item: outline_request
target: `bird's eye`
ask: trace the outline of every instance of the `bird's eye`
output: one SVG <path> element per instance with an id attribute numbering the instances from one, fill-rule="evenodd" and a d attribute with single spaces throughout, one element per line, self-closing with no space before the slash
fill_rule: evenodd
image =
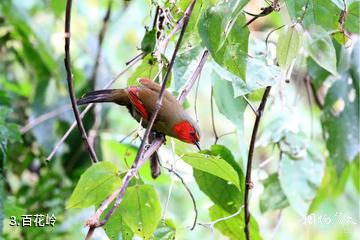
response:
<path id="1" fill-rule="evenodd" d="M 194 132 L 190 132 L 190 135 L 195 136 L 196 133 Z"/>

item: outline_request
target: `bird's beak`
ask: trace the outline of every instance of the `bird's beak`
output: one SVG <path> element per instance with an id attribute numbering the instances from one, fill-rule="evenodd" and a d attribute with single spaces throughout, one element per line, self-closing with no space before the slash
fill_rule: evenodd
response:
<path id="1" fill-rule="evenodd" d="M 199 150 L 200 152 L 201 150 L 201 149 L 200 145 L 198 141 L 195 141 L 194 143 Z"/>

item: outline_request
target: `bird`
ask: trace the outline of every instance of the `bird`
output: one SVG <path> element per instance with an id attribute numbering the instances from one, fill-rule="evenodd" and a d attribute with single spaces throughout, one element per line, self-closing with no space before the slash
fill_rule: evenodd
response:
<path id="1" fill-rule="evenodd" d="M 161 86 L 158 84 L 146 78 L 141 78 L 137 81 L 141 84 L 138 86 L 131 86 L 121 89 L 108 89 L 92 91 L 85 94 L 77 101 L 77 105 L 83 105 L 91 103 L 98 103 L 109 102 L 124 106 L 126 106 L 133 118 L 140 122 L 143 127 L 146 128 L 154 110 L 155 110 L 157 100 L 161 90 Z M 200 151 L 200 129 L 198 125 L 182 107 L 173 95 L 169 91 L 165 90 L 161 107 L 156 118 L 152 128 L 152 132 L 149 137 L 149 142 L 159 135 L 173 137 L 187 143 L 195 145 Z M 160 175 L 160 165 L 157 153 L 155 152 L 150 158 L 151 174 L 154 179 Z"/>

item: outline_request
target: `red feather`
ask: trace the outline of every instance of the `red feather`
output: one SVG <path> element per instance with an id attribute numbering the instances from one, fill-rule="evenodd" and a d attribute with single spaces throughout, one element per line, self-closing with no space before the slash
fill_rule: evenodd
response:
<path id="1" fill-rule="evenodd" d="M 136 109 L 140 114 L 143 118 L 148 120 L 149 116 L 149 115 L 143 104 L 140 99 L 139 100 L 138 93 L 139 89 L 136 87 L 132 87 L 128 88 L 130 99 L 132 103 Z"/>

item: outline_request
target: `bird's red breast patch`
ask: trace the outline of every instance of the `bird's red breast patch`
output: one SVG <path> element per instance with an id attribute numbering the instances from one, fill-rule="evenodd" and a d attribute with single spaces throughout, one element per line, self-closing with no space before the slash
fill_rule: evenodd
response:
<path id="1" fill-rule="evenodd" d="M 132 103 L 136 109 L 140 114 L 143 118 L 148 120 L 149 116 L 149 115 L 143 104 L 141 100 L 139 99 L 138 94 L 139 89 L 136 87 L 130 87 L 129 89 L 128 87 L 129 96 Z"/>

